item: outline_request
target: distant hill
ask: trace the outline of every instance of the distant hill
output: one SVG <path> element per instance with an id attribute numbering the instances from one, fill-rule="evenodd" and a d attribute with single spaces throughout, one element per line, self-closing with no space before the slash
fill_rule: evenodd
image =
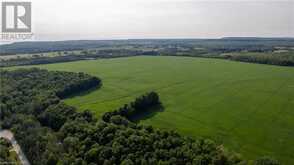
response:
<path id="1" fill-rule="evenodd" d="M 112 41 L 94 40 L 77 40 L 73 41 L 44 41 L 16 42 L 11 44 L 1 45 L 0 46 L 1 51 L 0 53 L 1 55 L 6 54 L 11 54 L 30 53 L 38 53 L 54 51 L 62 51 L 79 50 L 84 49 L 97 48 L 110 45 L 114 45 L 116 44 Z"/>
<path id="2" fill-rule="evenodd" d="M 234 40 L 249 41 L 247 40 L 254 41 L 293 41 L 294 39 L 293 37 L 285 37 L 271 38 L 253 37 L 224 37 L 220 39 L 225 40 Z"/>

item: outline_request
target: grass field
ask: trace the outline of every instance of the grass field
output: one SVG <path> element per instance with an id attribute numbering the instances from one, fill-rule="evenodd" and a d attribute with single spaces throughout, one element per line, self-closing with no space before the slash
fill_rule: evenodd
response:
<path id="1" fill-rule="evenodd" d="M 69 104 L 77 107 L 81 110 L 90 109 L 99 116 L 105 112 L 119 107 L 147 91 L 154 90 L 158 92 L 164 107 L 164 111 L 142 121 L 145 124 L 149 124 L 160 128 L 175 129 L 184 135 L 196 137 L 202 136 L 212 138 L 223 144 L 228 148 L 241 153 L 247 158 L 253 159 L 258 156 L 269 155 L 274 157 L 286 164 L 294 164 L 294 68 L 256 64 L 252 64 L 213 59 L 181 57 L 136 57 L 83 61 L 44 65 L 38 65 L 38 67 L 56 70 L 84 72 L 101 77 L 104 85 L 101 89 L 65 100 Z"/>

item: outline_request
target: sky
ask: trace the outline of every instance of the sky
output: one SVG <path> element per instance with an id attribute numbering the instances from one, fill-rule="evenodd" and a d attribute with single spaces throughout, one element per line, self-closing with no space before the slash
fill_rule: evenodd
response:
<path id="1" fill-rule="evenodd" d="M 228 1 L 218 0 L 24 0 L 32 2 L 32 21 L 34 37 L 35 40 L 67 40 L 90 39 L 117 39 L 140 38 L 209 38 L 232 37 L 236 36 L 245 37 L 294 37 L 294 0 L 232 0 Z"/>

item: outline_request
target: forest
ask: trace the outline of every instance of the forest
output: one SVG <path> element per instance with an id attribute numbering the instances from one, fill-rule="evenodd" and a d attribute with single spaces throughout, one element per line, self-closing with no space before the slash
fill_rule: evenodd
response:
<path id="1" fill-rule="evenodd" d="M 1 70 L 1 88 L 0 103 L 1 109 L 0 113 L 1 123 L 1 128 L 13 131 L 15 137 L 32 165 L 53 165 L 57 164 L 61 165 L 74 164 L 78 165 L 89 164 L 121 164 L 125 165 L 138 164 L 184 164 L 207 165 L 217 165 L 248 164 L 247 160 L 243 159 L 241 155 L 232 151 L 228 151 L 225 147 L 210 140 L 204 138 L 194 139 L 182 136 L 176 132 L 171 130 L 162 130 L 154 128 L 150 126 L 138 124 L 128 120 L 128 117 L 142 111 L 149 109 L 155 105 L 160 104 L 159 95 L 155 92 L 151 92 L 139 97 L 133 102 L 117 110 L 110 112 L 106 120 L 97 119 L 90 111 L 77 112 L 76 108 L 67 105 L 61 101 L 61 97 L 66 97 L 83 90 L 90 90 L 94 87 L 98 87 L 102 85 L 102 81 L 98 78 L 82 73 L 75 73 L 56 71 L 50 71 L 33 68 L 31 69 L 20 69 L 12 71 Z M 263 157 L 252 162 L 256 165 L 277 165 L 280 163 L 271 158 Z M 7 150 L 2 150 L 0 158 L 6 159 L 7 155 Z"/>

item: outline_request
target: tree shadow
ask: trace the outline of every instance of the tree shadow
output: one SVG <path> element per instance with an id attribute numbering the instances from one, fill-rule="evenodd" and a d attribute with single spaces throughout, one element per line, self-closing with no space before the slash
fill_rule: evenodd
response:
<path id="1" fill-rule="evenodd" d="M 147 119 L 151 118 L 159 113 L 163 112 L 164 110 L 164 108 L 162 104 L 158 105 L 148 109 L 149 110 L 144 110 L 146 111 L 139 113 L 141 114 L 136 114 L 136 115 L 129 118 L 129 120 L 131 120 L 133 122 L 138 123 L 143 120 L 147 120 Z"/>
<path id="2" fill-rule="evenodd" d="M 87 95 L 96 90 L 100 89 L 102 85 L 98 85 L 98 86 L 87 89 L 83 91 L 77 92 L 69 95 L 61 99 L 68 99 L 73 98 L 79 96 L 83 96 Z"/>

